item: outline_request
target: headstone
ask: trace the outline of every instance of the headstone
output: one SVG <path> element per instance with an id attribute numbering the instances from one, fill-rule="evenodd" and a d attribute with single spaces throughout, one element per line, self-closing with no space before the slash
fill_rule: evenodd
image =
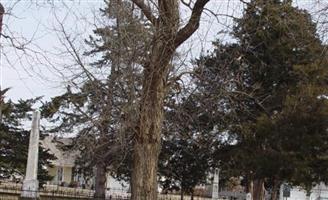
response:
<path id="1" fill-rule="evenodd" d="M 252 200 L 252 196 L 251 193 L 247 193 L 246 196 L 246 200 Z"/>
<path id="2" fill-rule="evenodd" d="M 286 184 L 284 184 L 283 191 L 283 197 L 290 197 L 291 193 L 291 186 L 290 186 Z"/>
<path id="3" fill-rule="evenodd" d="M 218 200 L 219 198 L 219 169 L 215 169 L 214 177 L 213 181 L 212 190 L 212 199 L 214 200 Z"/>
<path id="4" fill-rule="evenodd" d="M 33 114 L 32 125 L 29 141 L 28 157 L 27 161 L 26 174 L 25 178 L 23 182 L 22 191 L 21 195 L 22 199 L 34 199 L 38 198 L 38 185 L 39 183 L 37 179 L 38 163 L 39 141 L 39 130 L 40 116 L 40 112 L 36 110 Z"/>

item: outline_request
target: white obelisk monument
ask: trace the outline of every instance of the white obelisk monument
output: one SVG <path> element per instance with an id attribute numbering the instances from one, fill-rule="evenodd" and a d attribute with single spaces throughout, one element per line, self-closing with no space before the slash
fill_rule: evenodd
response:
<path id="1" fill-rule="evenodd" d="M 213 178 L 212 193 L 212 199 L 214 200 L 218 200 L 219 198 L 219 169 L 215 169 L 214 177 Z"/>
<path id="2" fill-rule="evenodd" d="M 27 161 L 26 174 L 25 179 L 23 183 L 21 196 L 24 200 L 25 198 L 29 199 L 34 199 L 38 198 L 38 185 L 39 183 L 37 179 L 38 163 L 39 141 L 39 136 L 40 116 L 40 112 L 36 110 L 33 114 L 32 125 L 29 141 L 28 157 Z"/>

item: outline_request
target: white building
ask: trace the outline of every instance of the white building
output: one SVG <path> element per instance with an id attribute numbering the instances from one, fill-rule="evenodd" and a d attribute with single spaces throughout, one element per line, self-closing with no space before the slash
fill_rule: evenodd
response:
<path id="1" fill-rule="evenodd" d="M 82 174 L 78 174 L 75 170 L 76 168 L 75 161 L 79 153 L 78 151 L 63 151 L 60 146 L 64 145 L 68 145 L 72 142 L 72 138 L 57 138 L 52 136 L 48 136 L 41 140 L 41 144 L 45 149 L 49 149 L 50 153 L 54 154 L 57 159 L 52 161 L 53 167 L 48 168 L 49 175 L 54 177 L 52 181 L 48 182 L 49 185 L 53 185 L 72 186 L 72 183 L 76 187 L 85 187 L 90 189 L 93 188 L 95 182 L 94 177 L 87 181 L 85 179 Z M 127 192 L 129 189 L 129 184 L 124 182 L 115 180 L 114 178 L 107 174 L 107 179 L 106 186 L 108 193 L 118 193 Z"/>
<path id="2" fill-rule="evenodd" d="M 317 185 L 311 190 L 311 192 L 309 196 L 308 197 L 305 190 L 299 187 L 295 187 L 291 188 L 290 193 L 290 197 L 283 197 L 283 186 L 284 188 L 283 184 L 280 189 L 280 195 L 279 200 L 320 200 L 328 200 L 328 188 L 325 184 L 321 183 Z"/>

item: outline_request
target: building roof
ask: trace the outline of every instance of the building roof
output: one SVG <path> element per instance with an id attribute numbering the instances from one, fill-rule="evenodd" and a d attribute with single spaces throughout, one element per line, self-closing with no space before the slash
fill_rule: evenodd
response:
<path id="1" fill-rule="evenodd" d="M 75 164 L 75 159 L 77 158 L 78 152 L 78 151 L 71 150 L 73 151 L 64 151 L 61 147 L 68 145 L 72 143 L 72 138 L 59 138 L 52 136 L 47 136 L 42 140 L 40 141 L 42 146 L 46 149 L 49 149 L 50 153 L 54 154 L 55 155 L 57 159 L 53 161 L 52 160 L 52 164 L 56 166 L 67 167 L 73 167 Z"/>

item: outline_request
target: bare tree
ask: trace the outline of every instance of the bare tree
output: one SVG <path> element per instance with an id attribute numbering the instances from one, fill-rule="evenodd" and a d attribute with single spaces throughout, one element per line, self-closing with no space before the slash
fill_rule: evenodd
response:
<path id="1" fill-rule="evenodd" d="M 66 54 L 73 59 L 72 65 L 63 66 L 68 71 L 72 71 L 73 76 L 70 79 L 70 84 L 66 93 L 56 98 L 49 104 L 45 106 L 45 113 L 50 112 L 50 117 L 53 118 L 53 110 L 58 115 L 62 116 L 63 122 L 54 132 L 66 130 L 68 132 L 79 130 L 77 137 L 75 148 L 79 148 L 82 155 L 79 164 L 85 168 L 96 167 L 95 180 L 95 198 L 105 198 L 106 173 L 116 167 L 121 162 L 120 158 L 124 157 L 126 146 L 130 139 L 132 130 L 135 126 L 136 116 L 136 105 L 139 105 L 140 75 L 141 69 L 140 62 L 145 59 L 142 56 L 149 41 L 149 33 L 143 25 L 146 23 L 135 11 L 131 2 L 124 2 L 117 0 L 106 1 L 106 6 L 100 11 L 107 23 L 98 25 L 91 36 L 85 42 L 91 47 L 89 51 L 83 52 L 75 42 L 75 34 L 70 35 L 65 25 L 61 20 L 57 19 L 59 27 L 56 30 L 60 36 L 60 40 Z M 96 58 L 93 62 L 85 62 L 85 58 L 96 56 Z M 95 72 L 101 68 L 100 74 Z"/>
<path id="2" fill-rule="evenodd" d="M 136 4 L 151 23 L 154 30 L 151 45 L 149 49 L 149 54 L 144 56 L 145 57 L 142 88 L 141 101 L 139 119 L 136 129 L 134 145 L 132 180 L 132 200 L 152 200 L 157 199 L 157 166 L 160 147 L 163 118 L 163 109 L 164 99 L 167 93 L 168 79 L 168 75 L 172 67 L 170 63 L 177 48 L 183 43 L 199 28 L 200 20 L 202 14 L 205 6 L 210 0 L 198 0 L 194 2 L 190 1 L 187 5 L 191 7 L 192 11 L 188 21 L 182 28 L 181 25 L 182 18 L 179 12 L 179 7 L 180 1 L 176 0 L 160 0 L 156 1 L 130 0 Z"/>
<path id="3" fill-rule="evenodd" d="M 1 89 L 1 83 L 0 86 L 0 123 L 2 120 L 2 108 L 4 101 L 4 95 L 3 97 L 5 90 L 4 93 Z M 2 27 L 3 16 L 5 11 L 3 6 L 0 2 L 0 38 L 1 40 Z M 0 49 L 1 47 L 1 41 L 0 42 Z"/>

